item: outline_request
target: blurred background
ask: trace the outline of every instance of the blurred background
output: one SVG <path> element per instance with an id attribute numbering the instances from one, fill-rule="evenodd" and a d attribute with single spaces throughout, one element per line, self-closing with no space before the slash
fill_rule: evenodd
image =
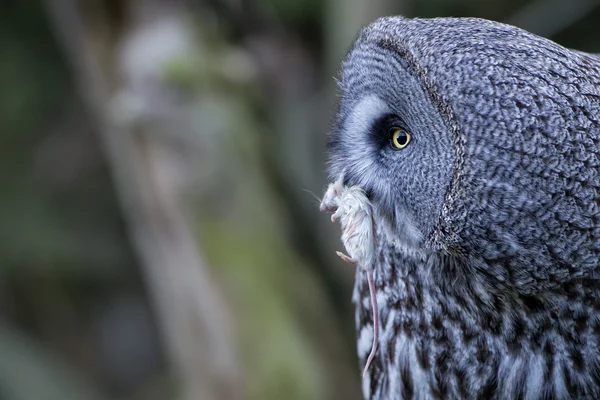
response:
<path id="1" fill-rule="evenodd" d="M 340 249 L 338 228 L 318 212 L 318 198 L 326 187 L 325 138 L 335 101 L 335 77 L 340 61 L 360 26 L 379 16 L 397 14 L 409 16 L 475 16 L 512 23 L 568 46 L 590 52 L 600 52 L 600 0 L 583 0 L 189 0 L 3 0 L 0 21 L 0 400 L 327 399 L 360 399 L 351 295 L 355 269 L 338 260 L 333 251 Z"/>

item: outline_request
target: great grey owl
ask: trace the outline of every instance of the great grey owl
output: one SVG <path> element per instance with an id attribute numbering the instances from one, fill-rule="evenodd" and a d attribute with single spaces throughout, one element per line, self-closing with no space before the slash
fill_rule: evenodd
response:
<path id="1" fill-rule="evenodd" d="M 358 189 L 356 217 L 369 220 L 362 237 L 357 236 L 348 211 L 340 211 L 348 258 L 359 263 L 371 251 L 371 261 L 357 270 L 354 294 L 359 358 L 363 369 L 376 337 L 376 355 L 363 376 L 363 395 L 370 399 L 539 399 L 600 398 L 600 58 L 567 49 L 547 40 L 508 25 L 472 18 L 410 19 L 390 17 L 379 19 L 362 30 L 342 65 L 339 104 L 329 142 L 329 173 L 333 182 L 321 208 L 334 212 L 344 203 L 342 190 Z M 368 273 L 374 281 L 375 313 L 369 299 Z M 379 316 L 380 335 L 373 334 L 373 319 Z M 371 250 L 356 251 L 372 239 Z"/>

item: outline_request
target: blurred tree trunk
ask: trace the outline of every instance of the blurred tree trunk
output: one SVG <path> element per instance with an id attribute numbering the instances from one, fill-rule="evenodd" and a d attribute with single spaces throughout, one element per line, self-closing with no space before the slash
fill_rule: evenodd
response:
<path id="1" fill-rule="evenodd" d="M 149 294 L 154 304 L 168 358 L 183 391 L 181 399 L 235 399 L 240 397 L 239 374 L 228 318 L 187 221 L 189 216 L 181 202 L 181 192 L 187 187 L 185 163 L 181 161 L 166 130 L 184 131 L 185 127 L 178 127 L 175 117 L 164 127 L 157 127 L 156 122 L 176 115 L 177 102 L 172 100 L 173 95 L 161 83 L 163 63 L 190 50 L 192 33 L 183 7 L 176 1 L 110 1 L 47 0 L 47 4 L 55 29 L 76 74 L 81 95 L 87 104 L 104 144 L 131 237 L 143 266 Z"/>
<path id="2" fill-rule="evenodd" d="M 188 399 L 230 399 L 242 392 L 250 399 L 358 399 L 360 395 L 350 297 L 354 271 L 336 258 L 333 249 L 340 231 L 318 212 L 318 204 L 303 189 L 321 194 L 326 123 L 333 101 L 317 78 L 324 68 L 293 33 L 260 19 L 258 2 L 222 2 L 231 5 L 228 17 L 209 12 L 190 13 L 176 1 L 140 0 L 117 1 L 47 0 L 58 34 L 78 74 L 81 92 L 96 118 L 115 177 L 131 234 L 142 262 L 171 363 L 181 379 Z M 326 35 L 328 63 L 337 65 L 359 27 L 385 11 L 388 2 L 346 4 L 331 0 Z M 203 248 L 236 323 L 235 341 L 230 338 L 226 314 L 207 273 L 205 258 L 198 252 L 197 243 Z M 181 206 L 182 190 L 199 185 L 192 207 Z M 236 45 L 223 37 L 231 28 L 241 37 Z M 232 344 L 236 343 L 243 368 L 238 367 Z M 192 28 L 187 15 L 194 15 L 200 23 Z M 221 28 L 211 31 L 211 20 Z M 200 222 L 187 225 L 195 217 Z"/>
<path id="3" fill-rule="evenodd" d="M 407 0 L 396 1 L 392 0 L 372 0 L 368 1 L 360 0 L 330 0 L 328 3 L 325 26 L 328 28 L 326 32 L 327 36 L 326 41 L 328 60 L 327 71 L 334 75 L 340 66 L 340 63 L 348 50 L 352 42 L 362 27 L 380 17 L 392 15 L 399 15 L 406 14 Z"/>
<path id="4" fill-rule="evenodd" d="M 559 0 L 535 0 L 524 5 L 516 12 L 503 22 L 516 26 L 543 37 L 550 38 L 565 30 L 590 14 L 599 4 L 599 0 L 578 0 L 567 2 Z"/>

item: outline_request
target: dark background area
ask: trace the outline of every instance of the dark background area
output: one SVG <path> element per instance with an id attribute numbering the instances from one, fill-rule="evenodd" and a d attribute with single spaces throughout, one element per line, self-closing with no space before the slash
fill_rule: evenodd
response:
<path id="1" fill-rule="evenodd" d="M 84 0 L 3 1 L 0 22 L 0 400 L 107 399 L 360 399 L 351 297 L 354 269 L 336 259 L 334 251 L 341 248 L 338 228 L 318 212 L 318 198 L 325 189 L 325 137 L 335 101 L 335 77 L 340 61 L 359 28 L 379 16 L 399 14 L 412 17 L 473 16 L 511 23 L 581 51 L 600 52 L 600 1 L 434 0 L 326 0 Z"/>

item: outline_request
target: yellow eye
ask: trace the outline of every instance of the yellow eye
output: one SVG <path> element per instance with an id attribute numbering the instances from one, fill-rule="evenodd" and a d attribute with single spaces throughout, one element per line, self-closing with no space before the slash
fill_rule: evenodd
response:
<path id="1" fill-rule="evenodd" d="M 390 130 L 391 134 L 391 144 L 393 148 L 398 149 L 402 149 L 406 147 L 411 140 L 411 134 L 402 129 L 398 128 L 393 128 Z"/>

